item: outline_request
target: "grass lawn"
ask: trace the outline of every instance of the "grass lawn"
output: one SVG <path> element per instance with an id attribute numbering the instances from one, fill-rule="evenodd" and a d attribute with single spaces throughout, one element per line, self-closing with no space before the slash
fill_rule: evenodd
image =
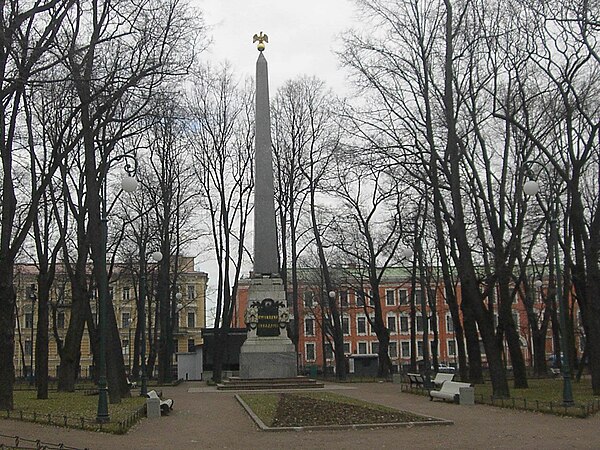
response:
<path id="1" fill-rule="evenodd" d="M 481 385 L 475 385 L 475 398 L 477 402 L 515 408 L 533 410 L 557 414 L 565 414 L 575 416 L 586 417 L 591 413 L 598 411 L 600 404 L 600 398 L 593 395 L 590 379 L 583 379 L 579 382 L 572 381 L 572 388 L 575 405 L 567 408 L 562 406 L 563 380 L 561 376 L 556 378 L 528 379 L 528 389 L 516 389 L 509 384 L 511 399 L 492 399 L 492 387 L 491 382 Z"/>
<path id="2" fill-rule="evenodd" d="M 293 393 L 256 393 L 239 395 L 242 399 L 268 427 L 298 427 L 332 425 L 382 424 L 387 423 L 401 424 L 405 423 L 437 421 L 437 419 L 402 411 L 328 392 L 295 392 Z"/>
<path id="3" fill-rule="evenodd" d="M 97 411 L 98 395 L 88 395 L 81 391 L 69 393 L 50 391 L 48 400 L 37 400 L 35 390 L 16 390 L 14 394 L 14 410 L 9 413 L 11 418 L 47 423 L 76 428 L 83 428 L 91 430 L 100 430 L 115 433 L 125 432 L 140 417 L 132 417 L 145 403 L 145 399 L 138 396 L 122 399 L 121 403 L 108 405 L 110 418 L 110 422 L 101 426 L 95 422 Z M 3 412 L 2 417 L 7 418 L 7 413 Z"/>
<path id="4" fill-rule="evenodd" d="M 562 401 L 563 380 L 561 376 L 556 378 L 536 379 L 528 379 L 529 388 L 525 389 L 516 389 L 509 384 L 510 392 L 511 397 L 525 398 L 529 400 L 536 401 L 535 400 L 548 402 L 552 401 L 557 403 Z M 579 383 L 572 379 L 572 390 L 575 403 L 586 403 L 598 398 L 593 396 L 590 379 L 582 379 Z M 492 390 L 491 381 L 483 385 L 476 385 L 476 391 L 477 395 L 482 394 L 488 398 L 492 396 Z"/>

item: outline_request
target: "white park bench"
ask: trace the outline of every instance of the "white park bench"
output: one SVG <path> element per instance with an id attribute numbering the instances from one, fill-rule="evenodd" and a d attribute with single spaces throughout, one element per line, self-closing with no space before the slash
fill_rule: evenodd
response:
<path id="1" fill-rule="evenodd" d="M 471 385 L 468 383 L 457 382 L 451 381 L 445 381 L 441 386 L 440 390 L 429 390 L 430 401 L 434 398 L 440 398 L 444 400 L 451 400 L 456 403 L 459 403 L 460 400 L 461 388 L 471 388 Z"/>
<path id="2" fill-rule="evenodd" d="M 434 385 L 438 387 L 442 386 L 443 383 L 447 381 L 452 381 L 455 374 L 451 373 L 437 373 L 434 379 L 433 380 Z"/>
<path id="3" fill-rule="evenodd" d="M 416 386 L 420 387 L 424 385 L 423 384 L 424 380 L 422 375 L 417 373 L 407 373 L 407 375 L 411 387 Z"/>
<path id="4" fill-rule="evenodd" d="M 154 390 L 150 390 L 147 394 L 148 399 L 158 399 L 161 412 L 166 415 L 173 407 L 173 403 L 174 403 L 172 399 L 164 399 L 166 400 L 161 399 L 157 392 Z"/>

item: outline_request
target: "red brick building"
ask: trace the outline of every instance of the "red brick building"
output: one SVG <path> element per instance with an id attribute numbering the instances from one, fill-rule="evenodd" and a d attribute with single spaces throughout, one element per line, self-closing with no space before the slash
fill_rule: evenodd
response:
<path id="1" fill-rule="evenodd" d="M 410 298 L 412 294 L 409 273 L 403 268 L 392 268 L 387 270 L 380 287 L 380 298 L 384 319 L 391 334 L 389 352 L 393 365 L 401 367 L 410 363 L 411 339 Z M 323 294 L 316 283 L 301 281 L 299 288 L 299 314 L 297 318 L 299 325 L 299 367 L 303 370 L 315 365 L 321 370 L 324 364 L 328 367 L 334 367 L 332 345 L 323 339 L 322 326 L 323 320 L 321 306 Z M 378 351 L 378 340 L 367 319 L 364 306 L 365 298 L 367 302 L 372 301 L 369 289 L 364 288 L 365 295 L 360 295 L 360 289 L 352 288 L 350 283 L 339 283 L 335 295 L 343 317 L 345 355 L 376 355 Z M 451 365 L 457 365 L 457 347 L 452 319 L 444 297 L 443 287 L 439 284 L 434 290 L 436 294 L 436 317 L 438 333 L 437 353 L 439 362 Z M 527 318 L 523 303 L 519 301 L 513 305 L 513 316 L 521 336 L 522 351 L 526 362 L 531 365 L 531 341 Z M 250 279 L 245 279 L 240 282 L 233 327 L 244 327 L 244 313 L 247 303 L 247 293 Z M 417 361 L 423 357 L 423 321 L 421 311 L 421 289 L 415 289 Z M 431 311 L 428 307 L 426 313 L 429 318 L 429 346 L 433 345 L 433 337 Z M 547 336 L 547 356 L 551 355 L 553 347 L 550 329 Z M 540 311 L 543 307 L 540 292 L 536 301 Z M 292 314 L 291 295 L 288 291 L 288 306 Z M 349 370 L 353 372 L 352 363 Z"/>

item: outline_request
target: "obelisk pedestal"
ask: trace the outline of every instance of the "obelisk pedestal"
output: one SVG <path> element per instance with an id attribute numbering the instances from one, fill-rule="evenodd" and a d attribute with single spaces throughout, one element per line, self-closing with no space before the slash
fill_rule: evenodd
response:
<path id="1" fill-rule="evenodd" d="M 241 348 L 240 357 L 240 378 L 245 379 L 293 377 L 297 375 L 297 357 L 293 343 L 287 336 L 287 325 L 289 321 L 289 314 L 286 304 L 285 286 L 279 276 L 276 226 L 274 202 L 272 152 L 271 145 L 270 118 L 267 62 L 263 54 L 264 42 L 268 42 L 268 37 L 262 33 L 254 36 L 254 42 L 258 41 L 259 56 L 256 65 L 255 160 L 254 246 L 254 270 L 248 294 L 248 305 L 246 313 L 246 322 L 248 329 L 248 336 Z"/>
<path id="2" fill-rule="evenodd" d="M 246 315 L 246 320 L 249 328 L 247 338 L 241 348 L 240 359 L 240 378 L 245 379 L 268 378 L 282 378 L 293 377 L 297 375 L 297 363 L 294 345 L 287 336 L 287 325 L 289 321 L 289 316 L 285 302 L 285 291 L 281 278 L 271 277 L 254 278 L 249 289 L 248 307 Z"/>

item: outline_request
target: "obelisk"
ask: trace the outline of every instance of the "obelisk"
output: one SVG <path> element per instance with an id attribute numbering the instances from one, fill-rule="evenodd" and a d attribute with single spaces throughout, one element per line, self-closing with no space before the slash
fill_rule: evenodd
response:
<path id="1" fill-rule="evenodd" d="M 287 325 L 289 321 L 289 313 L 286 303 L 285 287 L 279 275 L 278 262 L 276 225 L 274 203 L 273 175 L 267 62 L 263 54 L 268 37 L 261 32 L 252 39 L 258 43 L 259 56 L 256 65 L 255 155 L 254 256 L 254 268 L 248 293 L 248 304 L 245 317 L 248 332 L 246 340 L 240 349 L 240 379 L 261 379 L 293 377 L 297 375 L 297 357 L 293 343 L 287 336 Z"/>
<path id="2" fill-rule="evenodd" d="M 254 275 L 259 277 L 265 275 L 272 276 L 279 274 L 278 265 L 277 240 L 274 200 L 273 173 L 271 134 L 270 129 L 270 116 L 267 62 L 263 54 L 264 42 L 268 42 L 268 38 L 261 33 L 254 38 L 258 41 L 259 56 L 256 64 L 255 123 L 255 192 L 254 215 Z"/>

